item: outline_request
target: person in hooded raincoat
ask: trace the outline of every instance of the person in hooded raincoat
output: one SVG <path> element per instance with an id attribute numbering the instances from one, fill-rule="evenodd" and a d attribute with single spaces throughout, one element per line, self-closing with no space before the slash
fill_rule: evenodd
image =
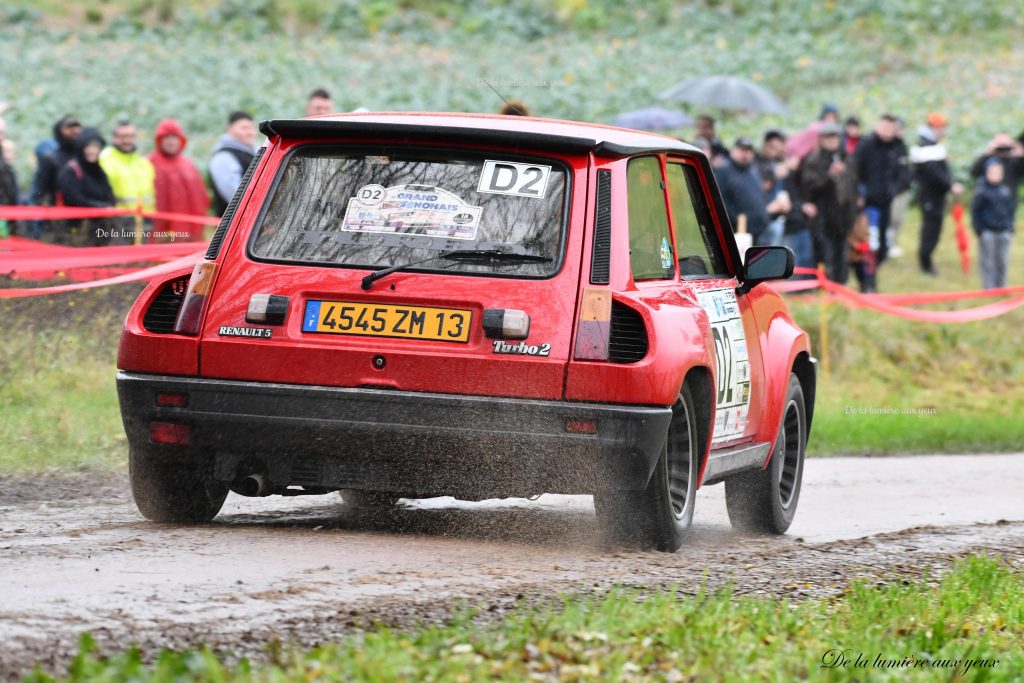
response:
<path id="1" fill-rule="evenodd" d="M 166 212 L 206 216 L 211 202 L 202 177 L 193 161 L 183 154 L 188 139 L 179 123 L 173 119 L 164 119 L 157 125 L 155 133 L 155 150 L 148 156 L 155 170 L 156 206 L 158 212 Z M 165 235 L 156 239 L 169 239 L 168 234 L 173 234 L 175 240 L 199 241 L 203 239 L 203 226 L 198 224 L 163 220 L 156 220 L 154 226 L 154 235 Z"/>
<path id="2" fill-rule="evenodd" d="M 87 128 L 82 130 L 76 141 L 75 154 L 60 170 L 57 177 L 57 188 L 61 195 L 65 206 L 96 208 L 106 208 L 115 206 L 115 196 L 106 174 L 99 163 L 99 156 L 106 143 L 99 131 L 93 128 Z M 57 241 L 77 246 L 96 246 L 110 242 L 112 226 L 101 220 L 69 221 L 65 233 L 59 236 Z"/>
<path id="3" fill-rule="evenodd" d="M 32 181 L 29 196 L 30 204 L 37 206 L 52 206 L 60 203 L 57 185 L 58 174 L 65 164 L 74 157 L 76 140 L 83 128 L 75 116 L 66 114 L 53 125 L 53 139 L 37 145 L 37 169 Z M 47 241 L 54 241 L 66 231 L 61 221 L 36 221 L 32 227 L 33 235 Z"/>

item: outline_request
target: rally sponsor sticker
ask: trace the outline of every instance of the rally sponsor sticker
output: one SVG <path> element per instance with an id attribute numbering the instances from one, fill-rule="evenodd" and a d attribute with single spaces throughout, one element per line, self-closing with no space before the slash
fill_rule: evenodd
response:
<path id="1" fill-rule="evenodd" d="M 712 440 L 713 444 L 743 436 L 746 427 L 750 397 L 750 368 L 747 346 L 738 304 L 733 288 L 724 288 L 697 293 L 698 303 L 705 311 L 711 324 L 714 345 L 717 376 L 716 399 L 716 417 Z"/>
<path id="2" fill-rule="evenodd" d="M 493 160 L 486 160 L 483 165 L 477 189 L 477 193 L 512 195 L 539 199 L 545 196 L 551 166 L 537 164 L 521 163 Z"/>
<path id="3" fill-rule="evenodd" d="M 377 184 L 371 184 L 360 187 L 349 201 L 340 229 L 351 232 L 412 234 L 451 239 L 474 240 L 477 235 L 482 209 L 468 204 L 457 195 L 440 187 L 425 185 L 402 185 L 387 187 Z"/>

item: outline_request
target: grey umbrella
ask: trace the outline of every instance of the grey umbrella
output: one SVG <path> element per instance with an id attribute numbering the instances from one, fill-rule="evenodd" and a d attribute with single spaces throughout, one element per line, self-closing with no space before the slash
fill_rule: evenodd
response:
<path id="1" fill-rule="evenodd" d="M 747 79 L 735 76 L 707 76 L 688 79 L 670 88 L 660 95 L 664 99 L 726 109 L 749 111 L 753 112 L 786 114 L 788 110 L 783 102 L 771 92 Z"/>
<path id="2" fill-rule="evenodd" d="M 612 122 L 616 126 L 648 131 L 667 130 L 693 125 L 693 120 L 684 113 L 677 110 L 655 107 L 649 107 L 619 114 Z"/>

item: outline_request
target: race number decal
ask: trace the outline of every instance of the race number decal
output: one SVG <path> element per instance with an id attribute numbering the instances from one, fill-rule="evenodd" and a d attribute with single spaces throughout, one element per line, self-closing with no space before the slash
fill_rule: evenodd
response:
<path id="1" fill-rule="evenodd" d="M 549 174 L 552 167 L 544 165 L 485 160 L 477 190 L 477 193 L 503 194 L 535 198 L 544 198 Z"/>
<path id="2" fill-rule="evenodd" d="M 698 303 L 705 311 L 711 324 L 714 344 L 717 376 L 716 401 L 716 416 L 712 444 L 722 442 L 742 436 L 746 426 L 750 395 L 750 368 L 742 321 L 734 289 L 718 289 L 697 293 Z"/>

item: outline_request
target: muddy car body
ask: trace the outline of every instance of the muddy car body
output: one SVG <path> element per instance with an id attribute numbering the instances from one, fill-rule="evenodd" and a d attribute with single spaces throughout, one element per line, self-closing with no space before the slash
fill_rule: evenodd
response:
<path id="1" fill-rule="evenodd" d="M 725 481 L 732 521 L 749 528 L 783 532 L 795 512 L 816 378 L 807 335 L 794 324 L 782 299 L 764 280 L 790 275 L 793 255 L 783 248 L 756 248 L 740 259 L 710 166 L 698 150 L 672 138 L 595 125 L 517 117 L 438 114 L 360 114 L 262 123 L 268 141 L 251 165 L 199 265 L 152 281 L 128 315 L 119 350 L 118 385 L 136 500 L 146 518 L 164 521 L 204 521 L 217 515 L 228 489 L 247 495 L 341 492 L 347 500 L 382 505 L 404 497 L 452 496 L 474 499 L 558 493 L 593 493 L 599 517 L 619 536 L 646 546 L 675 550 L 691 518 L 697 486 Z"/>

